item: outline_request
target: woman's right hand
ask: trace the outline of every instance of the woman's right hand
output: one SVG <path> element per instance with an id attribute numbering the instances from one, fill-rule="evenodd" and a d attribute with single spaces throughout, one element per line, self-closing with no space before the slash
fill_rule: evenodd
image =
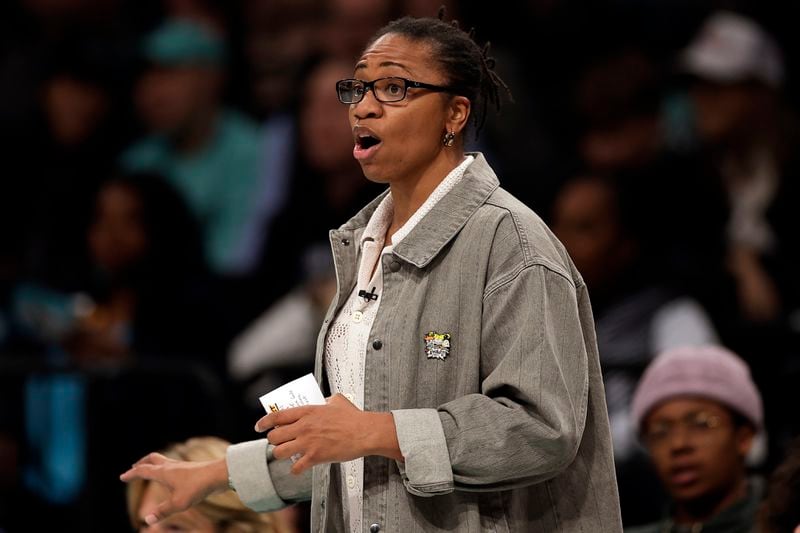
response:
<path id="1" fill-rule="evenodd" d="M 183 511 L 200 502 L 213 493 L 228 490 L 228 473 L 225 458 L 211 461 L 199 462 L 180 461 L 168 458 L 158 453 L 151 453 L 137 462 L 127 471 L 120 476 L 121 481 L 128 482 L 137 479 L 158 482 L 168 490 L 170 497 L 159 505 L 156 512 L 144 518 L 147 524 L 152 525 L 175 513 Z"/>

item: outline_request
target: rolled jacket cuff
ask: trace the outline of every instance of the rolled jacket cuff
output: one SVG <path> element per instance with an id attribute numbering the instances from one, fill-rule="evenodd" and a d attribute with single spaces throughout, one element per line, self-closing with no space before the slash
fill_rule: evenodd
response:
<path id="1" fill-rule="evenodd" d="M 265 512 L 277 510 L 288 505 L 280 498 L 271 478 L 268 463 L 268 440 L 263 438 L 258 440 L 246 442 L 229 446 L 226 453 L 226 459 L 230 481 L 242 502 L 248 507 L 258 512 Z"/>
<path id="2" fill-rule="evenodd" d="M 454 490 L 453 474 L 444 431 L 437 409 L 407 409 L 391 411 L 394 419 L 398 441 L 405 462 L 397 462 L 405 486 L 409 493 L 420 496 L 433 496 L 449 493 Z"/>

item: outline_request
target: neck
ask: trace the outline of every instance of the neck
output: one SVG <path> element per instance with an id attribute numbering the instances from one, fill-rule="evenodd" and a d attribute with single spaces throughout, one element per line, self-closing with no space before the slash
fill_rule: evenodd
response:
<path id="1" fill-rule="evenodd" d="M 390 236 L 405 224 L 412 215 L 417 211 L 446 176 L 464 160 L 464 151 L 449 148 L 441 151 L 434 161 L 415 177 L 391 182 L 390 186 L 394 208 L 393 219 L 387 235 Z"/>
<path id="2" fill-rule="evenodd" d="M 206 146 L 209 141 L 214 135 L 217 125 L 218 114 L 216 109 L 211 108 L 207 110 L 200 112 L 192 119 L 186 127 L 182 128 L 171 137 L 174 146 L 179 153 L 188 154 L 199 151 Z"/>
<path id="3" fill-rule="evenodd" d="M 700 522 L 705 522 L 711 519 L 738 501 L 746 497 L 747 493 L 748 485 L 746 477 L 742 475 L 738 482 L 729 490 L 722 494 L 712 494 L 696 500 L 678 503 L 675 507 L 673 518 L 676 523 L 684 525 Z"/>

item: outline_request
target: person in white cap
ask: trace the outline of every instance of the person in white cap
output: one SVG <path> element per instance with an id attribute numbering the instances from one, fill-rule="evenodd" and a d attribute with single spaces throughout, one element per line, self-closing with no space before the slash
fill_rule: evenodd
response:
<path id="1" fill-rule="evenodd" d="M 761 397 L 745 362 L 732 352 L 717 346 L 676 348 L 662 353 L 648 367 L 637 387 L 632 404 L 632 415 L 656 471 L 672 501 L 669 515 L 658 523 L 625 530 L 631 533 L 665 533 L 694 532 L 745 533 L 753 530 L 764 485 L 759 478 L 748 478 L 746 460 L 757 432 L 763 424 L 763 409 Z"/>
<path id="2" fill-rule="evenodd" d="M 784 122 L 786 114 L 782 109 L 781 94 L 785 73 L 781 51 L 774 39 L 752 19 L 733 12 L 721 11 L 712 14 L 680 57 L 680 70 L 691 77 L 690 94 L 695 114 L 696 132 L 703 149 L 721 176 L 730 211 L 727 223 L 727 267 L 733 279 L 738 307 L 737 319 L 752 324 L 763 324 L 775 321 L 791 312 L 797 305 L 797 289 L 791 277 L 798 260 L 785 244 L 797 222 L 792 200 L 798 194 L 790 188 L 795 180 L 787 179 L 795 167 Z"/>

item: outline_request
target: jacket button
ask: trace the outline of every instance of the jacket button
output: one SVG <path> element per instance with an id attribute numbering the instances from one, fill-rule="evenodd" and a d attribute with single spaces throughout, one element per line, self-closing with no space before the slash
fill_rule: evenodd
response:
<path id="1" fill-rule="evenodd" d="M 382 347 L 382 341 L 378 340 L 375 340 L 372 344 L 373 349 L 378 350 L 380 350 Z"/>
<path id="2" fill-rule="evenodd" d="M 345 246 L 348 246 L 350 244 L 350 240 L 346 238 L 342 238 L 344 239 L 341 239 L 341 244 Z"/>
<path id="3" fill-rule="evenodd" d="M 373 523 L 370 527 L 369 531 L 371 532 L 369 533 L 379 533 L 381 529 L 380 525 L 376 523 Z"/>
<path id="4" fill-rule="evenodd" d="M 396 272 L 400 270 L 401 266 L 400 262 L 396 261 L 393 261 L 389 263 L 389 268 L 392 272 Z"/>

